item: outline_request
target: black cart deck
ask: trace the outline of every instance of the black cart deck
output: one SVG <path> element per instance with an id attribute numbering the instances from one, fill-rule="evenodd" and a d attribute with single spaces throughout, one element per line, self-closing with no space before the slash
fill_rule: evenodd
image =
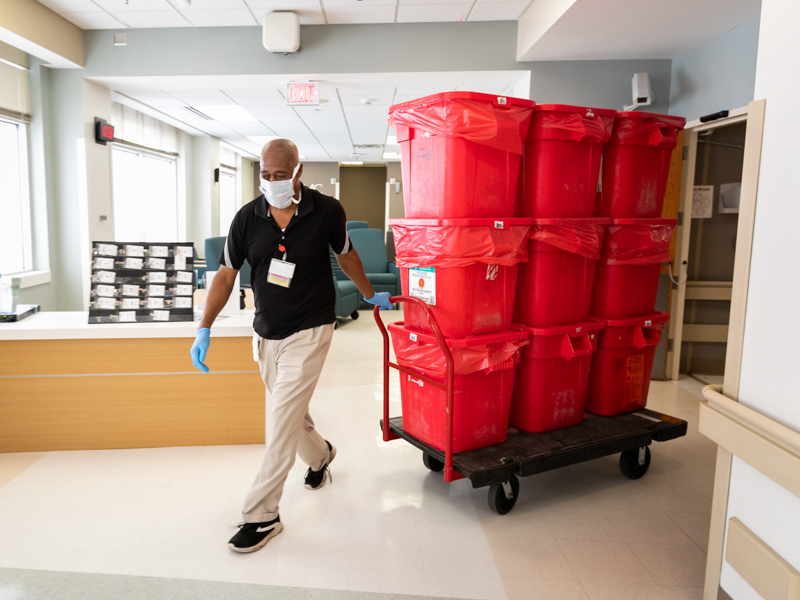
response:
<path id="1" fill-rule="evenodd" d="M 585 413 L 583 421 L 577 425 L 553 431 L 533 434 L 511 430 L 506 441 L 497 445 L 453 455 L 453 468 L 470 480 L 475 488 L 486 486 L 509 480 L 513 475 L 524 477 L 606 456 L 649 446 L 652 441 L 664 442 L 686 435 L 687 429 L 686 421 L 650 410 L 645 409 L 634 412 L 610 417 L 604 417 Z M 409 435 L 403 428 L 402 417 L 389 419 L 390 431 L 443 463 L 446 454 Z"/>

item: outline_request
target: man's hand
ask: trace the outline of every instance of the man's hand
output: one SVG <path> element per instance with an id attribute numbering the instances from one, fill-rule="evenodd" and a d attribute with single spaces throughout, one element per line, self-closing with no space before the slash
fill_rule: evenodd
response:
<path id="1" fill-rule="evenodd" d="M 388 292 L 376 292 L 372 298 L 365 298 L 365 301 L 372 304 L 380 307 L 380 310 L 390 310 L 394 308 L 394 307 L 390 300 L 391 296 Z"/>
<path id="2" fill-rule="evenodd" d="M 209 373 L 209 369 L 204 363 L 205 358 L 210 345 L 210 329 L 206 328 L 202 328 L 197 331 L 195 340 L 190 351 L 191 359 L 194 366 L 199 370 L 205 373 Z"/>

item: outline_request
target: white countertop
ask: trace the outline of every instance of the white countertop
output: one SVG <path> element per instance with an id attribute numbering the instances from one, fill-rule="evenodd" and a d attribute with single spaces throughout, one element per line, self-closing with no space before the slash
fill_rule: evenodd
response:
<path id="1" fill-rule="evenodd" d="M 19 322 L 8 322 L 0 323 L 0 342 L 7 340 L 89 339 L 144 338 L 193 338 L 199 325 L 197 321 L 189 322 L 145 323 L 88 324 L 88 312 L 71 311 L 67 312 L 40 312 Z M 212 328 L 212 337 L 253 337 L 253 310 L 242 310 L 232 314 L 219 316 Z"/>

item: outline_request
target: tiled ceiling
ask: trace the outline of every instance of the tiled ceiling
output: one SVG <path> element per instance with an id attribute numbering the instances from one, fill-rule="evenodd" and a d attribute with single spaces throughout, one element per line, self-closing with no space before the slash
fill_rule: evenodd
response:
<path id="1" fill-rule="evenodd" d="M 381 161 L 398 159 L 399 147 L 388 138 L 394 133 L 388 124 L 388 112 L 391 105 L 435 93 L 458 90 L 503 95 L 525 96 L 528 91 L 530 71 L 494 71 L 484 72 L 340 74 L 281 76 L 266 75 L 92 78 L 92 80 L 120 94 L 126 103 L 140 103 L 158 115 L 220 139 L 252 156 L 258 156 L 263 142 L 272 137 L 283 137 L 294 140 L 307 161 Z M 288 81 L 319 80 L 321 104 L 317 106 L 286 106 L 285 92 Z M 191 112 L 187 107 L 204 114 L 208 119 Z"/>
<path id="2" fill-rule="evenodd" d="M 256 26 L 261 24 L 266 13 L 276 11 L 292 11 L 299 15 L 301 24 L 390 23 L 515 20 L 531 5 L 531 0 L 38 0 L 42 3 L 83 29 L 159 28 L 172 27 Z"/>

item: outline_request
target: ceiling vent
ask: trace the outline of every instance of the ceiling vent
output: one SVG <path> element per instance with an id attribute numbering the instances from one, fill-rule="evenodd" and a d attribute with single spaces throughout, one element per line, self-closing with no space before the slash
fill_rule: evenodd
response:
<path id="1" fill-rule="evenodd" d="M 263 44 L 266 49 L 272 53 L 287 54 L 299 52 L 300 46 L 300 26 L 298 14 L 291 12 L 272 12 L 264 15 L 263 24 Z"/>

